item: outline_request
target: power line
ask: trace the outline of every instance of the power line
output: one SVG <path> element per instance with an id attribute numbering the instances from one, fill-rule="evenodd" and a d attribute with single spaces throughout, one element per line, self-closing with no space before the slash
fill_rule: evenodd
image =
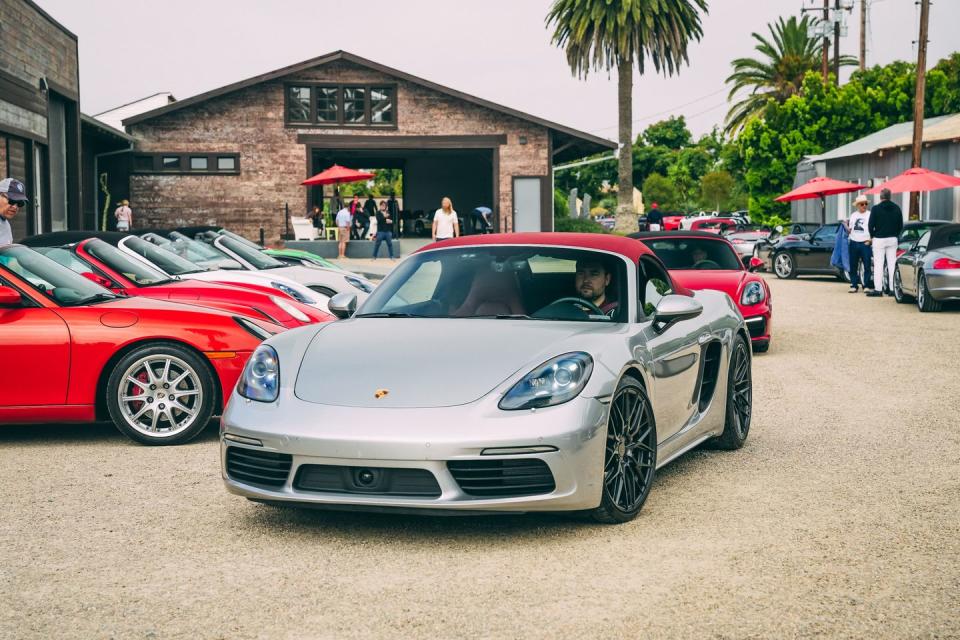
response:
<path id="1" fill-rule="evenodd" d="M 659 116 L 671 113 L 679 109 L 696 103 L 728 90 L 724 86 L 718 90 L 699 97 L 689 102 L 666 109 L 655 113 L 649 114 L 640 118 L 633 120 L 632 124 L 637 124 Z M 596 132 L 605 131 L 618 128 L 619 124 L 602 128 L 592 129 Z"/>

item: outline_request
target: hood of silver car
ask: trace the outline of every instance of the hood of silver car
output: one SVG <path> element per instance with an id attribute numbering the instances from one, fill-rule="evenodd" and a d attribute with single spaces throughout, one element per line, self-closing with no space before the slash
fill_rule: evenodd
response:
<path id="1" fill-rule="evenodd" d="M 462 405 L 476 400 L 485 395 L 551 345 L 589 328 L 587 323 L 511 320 L 396 318 L 367 318 L 335 322 L 320 331 L 305 352 L 295 386 L 295 396 L 305 401 L 338 406 L 391 408 L 420 408 Z"/>

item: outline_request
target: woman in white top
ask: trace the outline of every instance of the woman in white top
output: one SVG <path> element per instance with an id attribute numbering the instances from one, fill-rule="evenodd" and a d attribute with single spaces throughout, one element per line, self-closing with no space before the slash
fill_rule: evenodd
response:
<path id="1" fill-rule="evenodd" d="M 432 230 L 432 238 L 435 242 L 459 236 L 460 232 L 457 212 L 453 208 L 451 199 L 448 197 L 444 197 L 441 204 L 441 208 L 437 209 L 434 216 Z"/>

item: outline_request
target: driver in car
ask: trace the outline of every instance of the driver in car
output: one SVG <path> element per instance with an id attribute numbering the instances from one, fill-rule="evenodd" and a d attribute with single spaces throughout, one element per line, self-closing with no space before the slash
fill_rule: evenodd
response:
<path id="1" fill-rule="evenodd" d="M 611 283 L 612 275 L 600 260 L 590 258 L 576 261 L 575 288 L 579 297 L 592 303 L 606 315 L 612 318 L 618 307 L 618 302 L 609 300 L 605 292 Z"/>

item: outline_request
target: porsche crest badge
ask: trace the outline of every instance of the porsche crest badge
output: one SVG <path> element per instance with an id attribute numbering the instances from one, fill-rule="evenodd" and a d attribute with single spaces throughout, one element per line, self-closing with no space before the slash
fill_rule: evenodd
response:
<path id="1" fill-rule="evenodd" d="M 389 390 L 387 389 L 377 389 L 374 394 L 375 399 L 381 399 L 389 394 Z"/>

